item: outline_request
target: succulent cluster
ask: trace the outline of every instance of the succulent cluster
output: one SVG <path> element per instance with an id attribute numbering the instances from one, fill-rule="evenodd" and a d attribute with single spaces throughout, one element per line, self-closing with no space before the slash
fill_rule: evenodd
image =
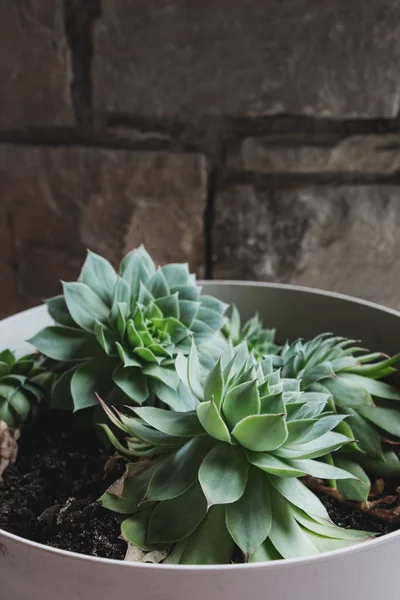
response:
<path id="1" fill-rule="evenodd" d="M 201 358 L 206 366 L 222 344 L 218 334 L 225 322 L 226 305 L 215 298 L 202 294 L 186 264 L 170 264 L 158 269 L 144 247 L 139 247 L 123 259 L 118 274 L 109 262 L 96 254 L 89 252 L 78 281 L 63 284 L 64 294 L 48 301 L 48 310 L 56 324 L 46 328 L 29 340 L 42 354 L 66 365 L 53 388 L 53 406 L 79 410 L 97 405 L 95 392 L 101 394 L 107 402 L 130 401 L 140 405 L 144 403 L 154 404 L 160 401 L 174 409 L 185 409 L 177 404 L 176 390 L 180 382 L 175 370 L 175 359 L 178 353 L 188 354 L 193 340 L 198 347 Z"/>
<path id="2" fill-rule="evenodd" d="M 390 358 L 380 353 L 368 353 L 353 340 L 328 334 L 323 334 L 304 344 L 300 339 L 292 344 L 285 344 L 279 355 L 273 357 L 274 364 L 281 368 L 283 377 L 293 377 L 301 380 L 301 390 L 314 391 L 330 394 L 330 409 L 335 413 L 349 416 L 340 426 L 340 430 L 358 442 L 347 446 L 333 456 L 333 464 L 350 471 L 358 479 L 336 482 L 341 495 L 351 500 L 366 502 L 370 491 L 371 484 L 367 472 L 381 475 L 400 475 L 400 460 L 390 447 L 392 443 L 398 443 L 400 436 L 400 389 L 380 380 L 394 373 L 393 365 L 400 360 L 400 354 Z"/>
<path id="3" fill-rule="evenodd" d="M 51 407 L 71 410 L 94 409 L 97 421 L 109 418 L 101 427 L 113 446 L 127 461 L 126 474 L 101 497 L 102 506 L 127 516 L 122 524 L 122 536 L 138 553 L 159 552 L 165 562 L 186 564 L 227 563 L 241 560 L 252 562 L 311 555 L 362 541 L 371 534 L 335 527 L 322 503 L 306 484 L 321 480 L 337 490 L 344 498 L 366 503 L 372 486 L 368 475 L 400 475 L 400 462 L 396 448 L 400 441 L 400 390 L 382 379 L 393 375 L 400 355 L 390 357 L 360 348 L 355 341 L 325 333 L 310 340 L 276 345 L 274 329 L 265 329 L 257 314 L 242 326 L 238 310 L 233 305 L 230 320 L 225 316 L 227 305 L 212 296 L 204 295 L 186 264 L 171 264 L 157 268 L 143 246 L 125 256 L 117 273 L 107 260 L 89 251 L 78 281 L 63 284 L 63 294 L 47 301 L 48 312 L 55 322 L 29 340 L 40 352 L 17 360 L 9 350 L 0 353 L 0 473 L 16 456 L 19 427 L 33 421 L 41 407 L 51 394 Z"/>
<path id="4" fill-rule="evenodd" d="M 270 357 L 258 363 L 244 342 L 236 348 L 228 347 L 203 382 L 197 352 L 194 343 L 188 358 L 180 355 L 177 362 L 177 372 L 188 394 L 197 400 L 197 409 L 186 412 L 174 412 L 152 407 L 133 408 L 133 415 L 114 413 L 104 404 L 105 409 L 113 424 L 127 434 L 126 447 L 117 440 L 109 426 L 103 426 L 119 452 L 141 459 L 129 466 L 125 477 L 102 497 L 103 507 L 132 515 L 122 523 L 122 536 L 130 543 L 146 551 L 165 546 L 170 549 L 166 562 L 186 564 L 231 562 L 239 548 L 246 562 L 311 555 L 350 544 L 368 537 L 365 532 L 345 530 L 333 525 L 321 501 L 298 479 L 307 474 L 328 479 L 354 479 L 352 474 L 329 463 L 330 453 L 351 443 L 351 439 L 335 430 L 347 416 L 332 414 L 328 407 L 329 393 L 301 392 L 299 379 L 282 377 L 279 370 L 274 370 Z"/>
<path id="5" fill-rule="evenodd" d="M 275 342 L 275 338 L 276 330 L 272 328 L 268 329 L 264 328 L 262 322 L 257 314 L 248 320 L 242 327 L 240 314 L 236 306 L 233 304 L 231 317 L 225 325 L 223 329 L 225 335 L 235 347 L 243 341 L 247 343 L 249 350 L 253 351 L 255 357 L 258 361 L 270 354 L 276 353 L 280 348 Z"/>
<path id="6" fill-rule="evenodd" d="M 34 354 L 25 356 L 17 360 L 11 350 L 0 351 L 0 421 L 4 422 L 12 429 L 16 430 L 25 425 L 34 421 L 41 405 L 47 399 L 52 379 L 51 373 L 44 367 L 42 358 Z"/>

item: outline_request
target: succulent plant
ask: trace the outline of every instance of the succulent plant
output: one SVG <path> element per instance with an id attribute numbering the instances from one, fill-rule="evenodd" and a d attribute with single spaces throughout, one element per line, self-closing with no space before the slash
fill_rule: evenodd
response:
<path id="1" fill-rule="evenodd" d="M 365 532 L 341 529 L 333 524 L 321 502 L 299 479 L 306 474 L 328 479 L 354 478 L 351 474 L 325 462 L 325 456 L 352 441 L 347 436 L 333 431 L 347 416 L 332 414 L 328 409 L 329 394 L 317 392 L 300 392 L 300 381 L 281 377 L 279 370 L 274 370 L 270 357 L 258 363 L 244 342 L 236 348 L 227 348 L 203 383 L 196 348 L 193 343 L 189 358 L 178 355 L 176 367 L 187 393 L 196 398 L 196 410 L 177 413 L 153 407 L 131 408 L 133 416 L 114 412 L 104 404 L 104 408 L 112 423 L 127 435 L 126 446 L 118 441 L 109 425 L 102 425 L 120 454 L 140 459 L 128 465 L 126 475 L 100 499 L 104 507 L 130 516 L 122 524 L 122 537 L 143 551 L 169 548 L 166 562 L 187 564 L 232 562 L 240 551 L 245 562 L 253 562 L 309 555 L 352 544 L 369 537 Z"/>
<path id="2" fill-rule="evenodd" d="M 358 346 L 356 341 L 324 333 L 307 342 L 297 341 L 291 344 L 285 344 L 279 355 L 273 357 L 274 364 L 282 369 L 282 376 L 301 379 L 301 390 L 324 392 L 330 395 L 330 409 L 339 414 L 346 414 L 349 418 L 339 426 L 342 432 L 358 441 L 347 446 L 335 455 L 333 459 L 334 464 L 353 473 L 358 479 L 337 482 L 338 491 L 348 499 L 363 502 L 367 501 L 371 485 L 367 472 L 379 475 L 400 475 L 400 460 L 389 444 L 400 441 L 400 389 L 380 380 L 392 374 L 397 370 L 392 366 L 400 360 L 400 354 L 390 357 L 379 352 L 371 353 Z"/>
<path id="3" fill-rule="evenodd" d="M 214 297 L 203 295 L 186 264 L 171 264 L 158 268 L 144 248 L 140 247 L 123 258 L 118 274 L 109 262 L 96 254 L 89 252 L 77 282 L 63 283 L 64 294 L 47 301 L 48 310 L 56 324 L 41 331 L 30 340 L 44 355 L 56 360 L 69 362 L 70 366 L 58 379 L 53 390 L 53 406 L 72 408 L 76 411 L 96 405 L 95 391 L 112 403 L 123 394 L 136 404 L 153 403 L 160 400 L 175 410 L 184 410 L 186 406 L 177 404 L 179 381 L 174 365 L 177 353 L 189 354 L 192 338 L 205 365 L 217 358 L 222 341 L 216 334 L 224 324 L 226 305 Z"/>
<path id="4" fill-rule="evenodd" d="M 43 359 L 38 355 L 33 354 L 25 356 L 17 360 L 11 350 L 0 351 L 0 420 L 6 423 L 10 429 L 16 430 L 34 420 L 38 414 L 40 406 L 46 399 L 49 392 L 52 376 L 43 365 Z"/>
<path id="5" fill-rule="evenodd" d="M 275 353 L 281 348 L 275 342 L 275 338 L 276 330 L 272 328 L 268 329 L 264 328 L 258 314 L 249 319 L 242 327 L 240 314 L 236 306 L 233 304 L 231 317 L 225 325 L 223 329 L 224 334 L 231 342 L 235 347 L 243 341 L 246 341 L 248 348 L 252 350 L 257 360 L 261 360 L 264 356 Z"/>

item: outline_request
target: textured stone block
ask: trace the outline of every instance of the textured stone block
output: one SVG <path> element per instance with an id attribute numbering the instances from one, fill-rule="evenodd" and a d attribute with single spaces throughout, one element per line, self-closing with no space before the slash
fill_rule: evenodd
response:
<path id="1" fill-rule="evenodd" d="M 265 280 L 298 284 L 350 294 L 400 309 L 400 189 L 395 187 L 363 187 L 319 188 L 284 190 L 257 190 L 250 186 L 237 186 L 220 194 L 216 204 L 216 217 L 214 231 L 214 278 Z"/>
<path id="2" fill-rule="evenodd" d="M 283 112 L 340 117 L 349 116 L 396 116 L 399 110 L 398 65 L 400 58 L 400 39 L 399 34 L 400 7 L 397 0 L 337 0 L 330 2 L 315 0 L 293 0 L 262 2 L 258 0 L 204 0 L 200 2 L 193 0 L 115 0 L 104 3 L 103 14 L 97 25 L 96 51 L 94 67 L 95 100 L 98 109 L 126 111 L 151 115 L 157 114 L 196 115 L 215 113 L 238 115 L 260 115 Z"/>
<path id="3" fill-rule="evenodd" d="M 349 172 L 390 173 L 400 169 L 400 135 L 366 135 L 349 137 L 335 142 L 322 138 L 317 142 L 307 141 L 303 139 L 297 144 L 295 136 L 267 137 L 245 139 L 242 143 L 239 152 L 233 151 L 228 161 L 229 165 L 238 168 L 263 172 L 279 171 L 284 172 Z"/>
<path id="4" fill-rule="evenodd" d="M 73 123 L 73 117 L 69 89 L 71 77 L 68 51 L 64 33 L 62 18 L 62 0 L 21 0 L 15 1 L 3 0 L 0 6 L 0 36 L 1 40 L 0 69 L 1 92 L 0 97 L 0 128 L 14 128 L 22 126 L 59 125 Z"/>
<path id="5" fill-rule="evenodd" d="M 206 185 L 203 158 L 199 155 L 151 153 L 144 154 L 94 149 L 36 148 L 1 146 L 0 151 L 0 254 L 0 275 L 3 290 L 0 296 L 0 315 L 9 314 L 38 303 L 43 299 L 60 291 L 60 280 L 72 280 L 76 278 L 88 247 L 105 256 L 116 265 L 125 253 L 143 242 L 159 264 L 169 261 L 189 262 L 192 269 L 202 276 L 203 268 L 203 213 L 205 209 Z"/>

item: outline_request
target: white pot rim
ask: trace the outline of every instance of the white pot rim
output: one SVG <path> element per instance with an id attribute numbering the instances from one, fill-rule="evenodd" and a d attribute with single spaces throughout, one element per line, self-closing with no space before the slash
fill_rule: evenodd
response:
<path id="1" fill-rule="evenodd" d="M 400 538 L 400 529 L 373 539 L 346 548 L 331 551 L 309 557 L 283 559 L 275 561 L 246 564 L 212 565 L 173 565 L 141 563 L 134 563 L 77 553 L 56 548 L 26 539 L 8 532 L 0 528 L 0 555 L 2 548 L 1 539 L 7 539 L 43 552 L 66 557 L 76 560 L 112 565 L 121 569 L 145 569 L 149 571 L 196 572 L 228 572 L 236 569 L 251 571 L 283 568 L 297 565 L 298 566 L 311 563 L 317 565 L 337 556 L 345 556 L 350 554 L 363 553 Z M 336 292 L 331 292 L 319 289 L 296 285 L 265 282 L 234 280 L 202 280 L 197 283 L 204 285 L 264 287 L 279 289 L 285 289 L 344 300 L 357 304 L 373 308 L 400 318 L 400 312 L 373 302 Z M 15 314 L 0 321 L 2 323 L 8 323 L 13 319 L 30 315 L 37 316 L 46 310 L 45 305 L 41 305 Z"/>

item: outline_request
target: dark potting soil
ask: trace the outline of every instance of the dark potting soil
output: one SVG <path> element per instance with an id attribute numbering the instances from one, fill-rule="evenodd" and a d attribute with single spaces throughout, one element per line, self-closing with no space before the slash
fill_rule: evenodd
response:
<path id="1" fill-rule="evenodd" d="M 25 431 L 20 440 L 18 461 L 7 469 L 0 484 L 0 528 L 25 538 L 51 546 L 74 552 L 115 559 L 123 559 L 127 545 L 118 538 L 120 531 L 120 521 L 117 515 L 101 507 L 96 500 L 122 472 L 115 471 L 104 479 L 104 466 L 108 457 L 95 434 L 85 432 L 85 436 L 81 435 L 71 417 L 65 413 L 49 413 L 29 431 Z"/>
<path id="2" fill-rule="evenodd" d="M 20 441 L 20 449 L 17 463 L 8 468 L 0 485 L 0 528 L 25 538 L 51 546 L 74 552 L 115 559 L 123 559 L 127 545 L 119 539 L 121 517 L 101 507 L 96 501 L 112 482 L 120 476 L 124 465 L 118 465 L 109 476 L 104 477 L 104 466 L 108 457 L 94 433 L 80 434 L 73 419 L 67 413 L 47 413 L 30 431 L 25 431 Z M 376 521 L 359 510 L 349 508 L 334 499 L 320 496 L 335 523 L 343 527 L 386 533 L 393 529 L 386 523 Z"/>

